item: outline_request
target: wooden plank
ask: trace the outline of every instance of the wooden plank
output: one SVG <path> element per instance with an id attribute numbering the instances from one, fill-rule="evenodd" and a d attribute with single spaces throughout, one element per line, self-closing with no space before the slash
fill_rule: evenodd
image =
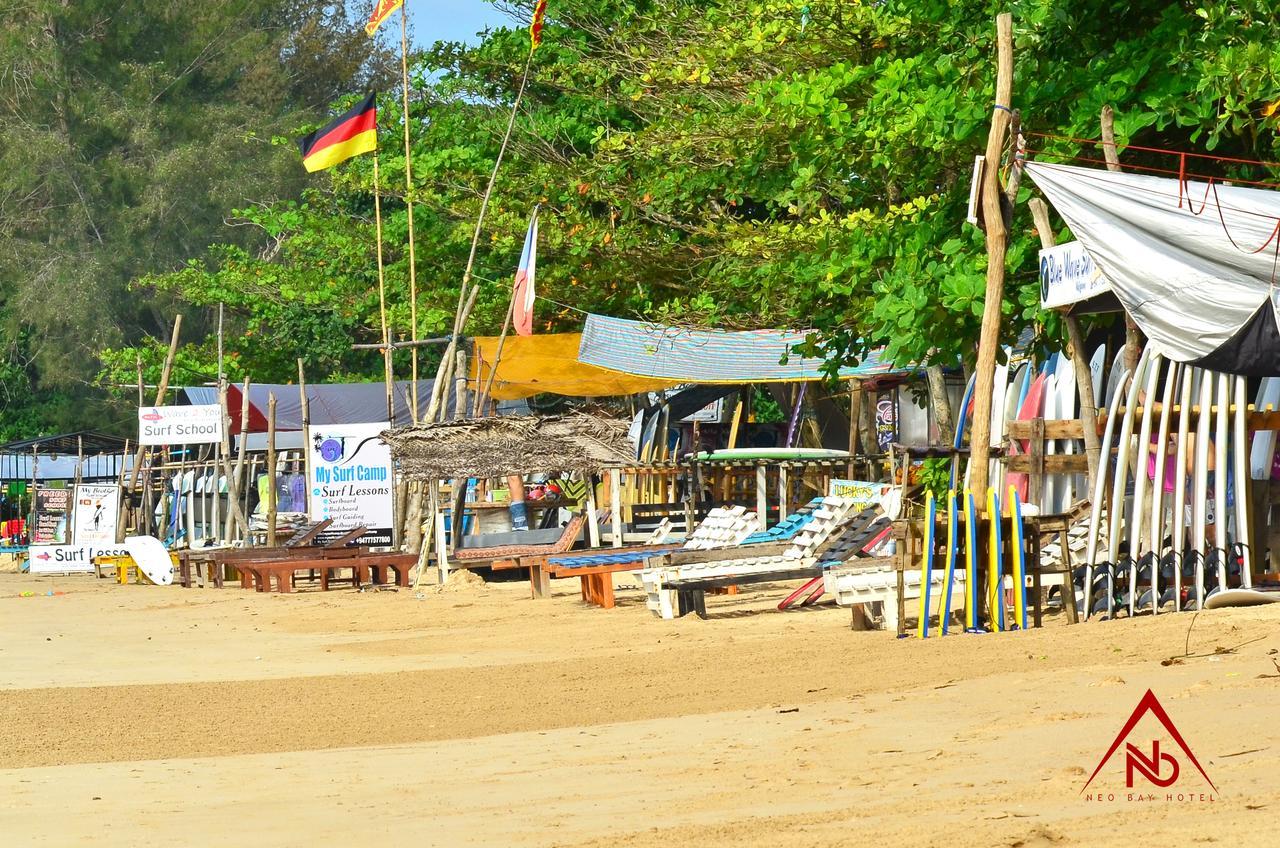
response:
<path id="1" fill-rule="evenodd" d="M 1011 472 L 1031 474 L 1038 470 L 1046 474 L 1087 473 L 1087 457 L 1082 454 L 1055 454 L 1042 457 L 1043 465 L 1042 469 L 1037 469 L 1033 464 L 1033 458 L 1029 455 L 1022 455 L 1006 458 L 1006 469 Z"/>

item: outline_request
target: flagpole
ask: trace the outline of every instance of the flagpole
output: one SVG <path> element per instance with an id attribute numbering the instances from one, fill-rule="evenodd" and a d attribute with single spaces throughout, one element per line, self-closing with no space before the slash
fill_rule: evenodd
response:
<path id="1" fill-rule="evenodd" d="M 411 341 L 416 342 L 418 337 L 416 267 L 411 150 L 409 122 L 409 80 L 407 70 L 407 0 L 401 4 L 402 92 L 404 131 L 406 199 L 407 212 L 409 265 Z M 418 390 L 418 350 L 416 345 L 411 348 L 411 398 L 412 402 L 411 419 L 415 425 L 419 421 Z"/>
<path id="2" fill-rule="evenodd" d="M 386 305 L 383 245 L 380 197 L 379 154 L 375 146 L 373 161 L 374 196 L 375 204 L 375 221 L 377 245 L 377 262 L 380 312 L 384 365 L 384 379 L 386 395 L 388 421 L 394 428 L 393 375 L 392 352 L 390 341 Z"/>
<path id="3" fill-rule="evenodd" d="M 532 46 L 527 58 L 518 92 L 512 105 L 506 130 L 484 194 L 473 234 L 468 260 L 464 272 L 452 335 L 438 369 L 427 413 L 428 421 L 433 421 L 441 404 L 442 394 L 443 372 L 455 353 L 458 338 L 470 313 L 469 304 L 474 303 L 474 297 L 468 297 L 468 287 L 471 281 L 473 268 L 484 219 L 499 169 L 511 136 L 518 111 L 529 77 L 534 51 Z"/>

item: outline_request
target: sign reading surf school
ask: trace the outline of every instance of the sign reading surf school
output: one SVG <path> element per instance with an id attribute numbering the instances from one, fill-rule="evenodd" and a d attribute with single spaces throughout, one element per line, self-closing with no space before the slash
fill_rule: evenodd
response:
<path id="1" fill-rule="evenodd" d="M 369 529 L 358 541 L 360 545 L 391 545 L 393 520 L 392 481 L 392 462 L 389 448 L 378 436 L 389 427 L 385 422 L 320 426 L 312 429 L 310 498 L 310 516 L 312 520 L 333 519 L 332 530 L 348 530 L 361 526 Z"/>
<path id="2" fill-rule="evenodd" d="M 1082 301 L 1111 290 L 1110 284 L 1080 242 L 1074 241 L 1040 250 L 1041 307 L 1045 309 L 1065 306 Z"/>
<path id="3" fill-rule="evenodd" d="M 220 405 L 206 405 L 142 407 L 138 409 L 139 429 L 139 444 L 148 446 L 178 444 L 218 444 L 222 438 L 222 419 Z"/>

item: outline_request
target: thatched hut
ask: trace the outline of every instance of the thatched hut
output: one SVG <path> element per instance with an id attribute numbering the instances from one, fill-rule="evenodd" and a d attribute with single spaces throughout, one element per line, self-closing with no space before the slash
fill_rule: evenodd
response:
<path id="1" fill-rule="evenodd" d="M 389 446 L 404 476 L 409 480 L 432 481 L 473 477 L 483 478 L 540 472 L 575 472 L 593 474 L 610 465 L 625 464 L 634 460 L 634 451 L 626 437 L 627 422 L 575 413 L 548 417 L 516 416 L 470 419 L 398 428 L 384 432 L 381 437 Z"/>

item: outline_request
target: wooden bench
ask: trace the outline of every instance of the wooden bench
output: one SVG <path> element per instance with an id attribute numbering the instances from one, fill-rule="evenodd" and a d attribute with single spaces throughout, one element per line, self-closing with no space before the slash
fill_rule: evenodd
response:
<path id="1" fill-rule="evenodd" d="M 376 553 L 363 552 L 350 556 L 331 556 L 308 559 L 285 558 L 273 561 L 247 563 L 242 566 L 257 591 L 270 591 L 273 579 L 277 592 L 286 593 L 293 591 L 295 574 L 300 571 L 318 572 L 321 591 L 327 591 L 330 583 L 342 569 L 351 569 L 350 584 L 356 588 L 369 584 L 371 575 L 374 583 L 381 583 L 381 577 L 391 571 L 395 572 L 398 586 L 408 587 L 411 570 L 418 560 L 418 555 L 394 552 Z"/>

